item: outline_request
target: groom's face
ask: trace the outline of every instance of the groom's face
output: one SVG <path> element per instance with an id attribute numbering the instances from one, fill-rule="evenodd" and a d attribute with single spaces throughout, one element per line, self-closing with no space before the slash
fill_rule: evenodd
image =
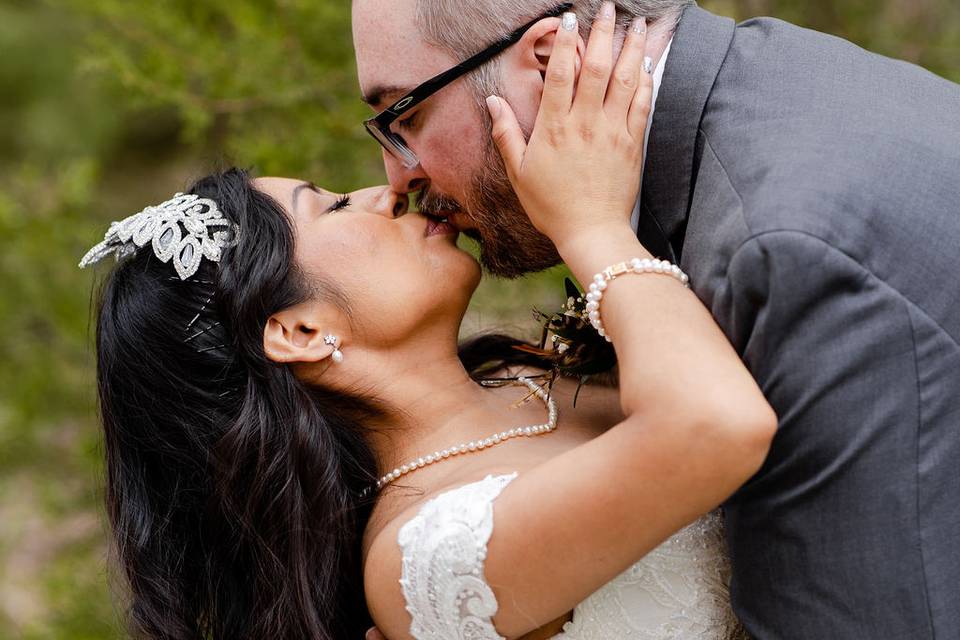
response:
<path id="1" fill-rule="evenodd" d="M 446 217 L 465 234 L 481 242 L 481 262 L 493 274 L 512 278 L 555 265 L 560 259 L 551 242 L 533 227 L 512 190 L 503 165 L 490 136 L 490 124 L 481 98 L 468 81 L 462 78 L 445 87 L 392 126 L 392 130 L 401 135 L 420 161 L 416 167 L 408 168 L 384 150 L 384 164 L 392 188 L 398 193 L 420 192 L 419 207 L 425 214 Z M 382 110 L 424 81 L 460 62 L 447 52 L 424 42 L 415 20 L 417 0 L 353 0 L 353 28 L 360 85 L 365 100 L 374 112 Z M 522 124 L 532 122 L 539 98 L 539 86 L 525 87 L 525 82 L 517 82 L 500 93 L 512 103 Z M 503 85 L 510 85 L 511 68 L 507 56 L 502 56 Z M 491 43 L 476 43 L 478 52 Z"/>

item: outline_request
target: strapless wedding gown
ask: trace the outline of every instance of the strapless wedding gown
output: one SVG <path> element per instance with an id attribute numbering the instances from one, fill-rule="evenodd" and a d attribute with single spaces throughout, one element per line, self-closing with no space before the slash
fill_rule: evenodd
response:
<path id="1" fill-rule="evenodd" d="M 745 637 L 729 605 L 729 562 L 725 548 L 721 515 L 715 511 L 685 528 L 575 607 L 572 618 L 554 640 L 700 639 L 721 640 Z M 494 594 L 486 582 L 483 569 L 488 541 L 493 531 L 493 501 L 515 477 L 517 473 L 495 476 L 451 490 L 430 499 L 413 519 L 404 524 L 397 537 L 402 551 L 402 576 L 400 582 L 412 621 L 410 634 L 419 640 L 504 640 L 491 623 L 498 607 Z"/>

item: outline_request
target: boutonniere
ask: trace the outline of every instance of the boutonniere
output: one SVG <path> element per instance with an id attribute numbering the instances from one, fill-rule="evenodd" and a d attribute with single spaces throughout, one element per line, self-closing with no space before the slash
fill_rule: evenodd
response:
<path id="1" fill-rule="evenodd" d="M 613 346 L 597 333 L 589 321 L 584 295 L 573 281 L 567 278 L 565 282 L 566 301 L 558 311 L 549 314 L 534 308 L 534 316 L 542 325 L 541 339 L 538 347 L 519 345 L 514 348 L 540 357 L 553 365 L 553 378 L 560 376 L 578 379 L 579 385 L 574 400 L 574 406 L 581 387 L 592 379 L 597 378 L 606 383 L 615 381 L 616 355 Z"/>

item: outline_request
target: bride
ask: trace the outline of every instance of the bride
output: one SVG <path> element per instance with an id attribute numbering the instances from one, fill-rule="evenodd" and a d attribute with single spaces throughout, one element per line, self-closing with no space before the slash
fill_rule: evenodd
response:
<path id="1" fill-rule="evenodd" d="M 591 287 L 591 321 L 612 340 L 619 359 L 619 388 L 587 386 L 573 407 L 574 381 L 559 380 L 548 395 L 537 381 L 543 370 L 508 337 L 485 337 L 457 347 L 458 329 L 481 273 L 475 260 L 456 246 L 456 229 L 442 220 L 407 212 L 406 198 L 379 187 L 339 196 L 305 181 L 251 177 L 236 169 L 201 179 L 186 193 L 113 226 L 82 266 L 114 253 L 121 259 L 103 286 L 97 328 L 98 385 L 107 463 L 107 504 L 117 555 L 126 577 L 130 632 L 143 638 L 359 638 L 372 621 L 387 638 L 726 638 L 738 633 L 728 600 L 728 570 L 717 506 L 762 466 L 777 421 L 746 369 L 677 269 L 653 263 L 629 229 L 651 92 L 650 75 L 641 72 L 644 34 L 638 28 L 630 34 L 610 88 L 585 73 L 573 96 L 575 34 L 560 29 L 536 128 L 527 146 L 505 101 L 491 100 L 497 140 L 512 182 L 534 224 L 551 238 L 575 275 Z M 484 385 L 482 378 L 516 378 L 515 385 Z"/>

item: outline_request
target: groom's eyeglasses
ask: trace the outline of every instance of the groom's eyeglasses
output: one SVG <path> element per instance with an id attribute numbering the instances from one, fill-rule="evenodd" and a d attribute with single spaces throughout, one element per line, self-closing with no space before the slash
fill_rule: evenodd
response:
<path id="1" fill-rule="evenodd" d="M 507 36 L 452 68 L 433 77 L 415 88 L 374 117 L 363 122 L 366 129 L 388 152 L 407 167 L 412 169 L 419 164 L 419 160 L 402 137 L 390 128 L 397 119 L 443 88 L 464 75 L 476 69 L 519 41 L 528 30 L 544 18 L 557 17 L 572 8 L 573 3 L 564 3 L 526 24 Z"/>

